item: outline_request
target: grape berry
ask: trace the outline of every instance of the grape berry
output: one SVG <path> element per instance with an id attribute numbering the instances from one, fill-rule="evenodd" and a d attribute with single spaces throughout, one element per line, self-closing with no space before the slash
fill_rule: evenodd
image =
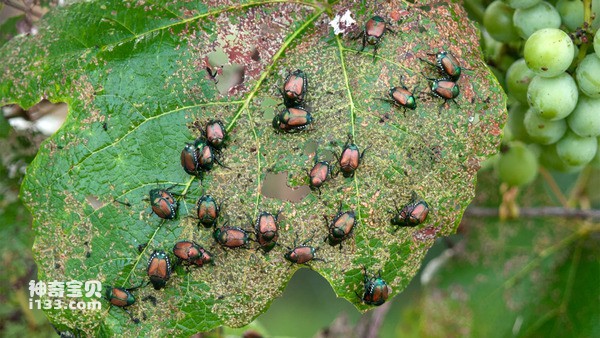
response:
<path id="1" fill-rule="evenodd" d="M 504 47 L 513 63 L 506 63 L 507 55 L 495 55 L 498 60 L 491 60 L 505 75 L 506 89 L 509 95 L 509 118 L 506 128 L 505 144 L 497 162 L 497 171 L 501 180 L 511 186 L 520 186 L 530 183 L 537 175 L 538 164 L 550 169 L 566 172 L 578 172 L 587 165 L 600 166 L 600 0 L 593 0 L 591 8 L 591 18 L 585 23 L 583 2 L 563 0 L 549 2 L 537 0 L 495 0 L 484 11 L 483 26 L 488 33 L 486 45 L 505 43 Z"/>

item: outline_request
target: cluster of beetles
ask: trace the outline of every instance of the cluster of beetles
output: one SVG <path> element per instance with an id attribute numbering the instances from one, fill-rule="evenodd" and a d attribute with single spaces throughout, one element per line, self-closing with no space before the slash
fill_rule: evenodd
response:
<path id="1" fill-rule="evenodd" d="M 266 255 L 278 244 L 279 234 L 278 213 L 261 212 L 258 216 L 251 231 L 225 224 L 217 226 L 221 206 L 209 195 L 202 195 L 197 202 L 197 212 L 198 226 L 212 229 L 215 242 L 224 248 L 233 249 L 242 247 L 249 248 L 251 242 L 255 242 Z M 311 114 L 303 105 L 308 89 L 307 75 L 299 69 L 288 74 L 280 91 L 285 108 L 274 117 L 272 125 L 276 132 L 295 133 L 306 129 L 313 121 Z M 220 120 L 212 120 L 206 124 L 201 136 L 192 143 L 186 144 L 181 153 L 181 165 L 188 174 L 198 176 L 211 170 L 215 163 L 227 168 L 219 159 L 227 137 L 227 131 Z M 333 174 L 333 165 L 326 161 L 319 161 L 315 155 L 315 163 L 308 173 L 310 187 L 321 193 L 321 188 L 328 179 L 340 172 L 346 177 L 352 177 L 359 166 L 366 150 L 361 153 L 350 134 L 340 155 L 335 154 L 339 169 Z M 453 101 L 459 94 L 458 80 L 462 69 L 456 58 L 450 52 L 442 51 L 436 54 L 427 54 L 436 58 L 435 64 L 425 59 L 419 59 L 436 68 L 441 77 L 437 78 L 424 77 L 431 81 L 431 94 L 444 100 L 440 108 L 449 100 Z M 429 211 L 429 205 L 413 192 L 410 202 L 400 208 L 396 205 L 390 222 L 396 231 L 401 227 L 414 227 L 425 221 Z M 324 239 L 329 245 L 342 247 L 342 243 L 352 236 L 356 221 L 354 210 L 342 211 L 341 201 L 338 212 L 331 220 L 323 215 L 329 232 Z M 177 260 L 176 264 L 201 267 L 214 262 L 212 254 L 194 241 L 184 239 L 174 244 L 172 251 Z M 173 268 L 169 255 L 162 250 L 154 250 L 146 267 L 150 283 L 158 290 L 165 287 Z M 381 272 L 370 276 L 364 266 L 364 293 L 357 295 L 364 304 L 379 306 L 386 301 L 391 289 L 381 277 Z M 151 189 L 149 194 L 152 210 L 160 218 L 170 220 L 176 218 L 178 207 L 177 195 L 168 189 Z M 381 40 L 386 32 L 393 32 L 382 17 L 374 16 L 367 22 L 357 38 L 362 37 L 362 52 L 367 44 L 374 46 L 374 58 Z M 293 264 L 305 264 L 314 260 L 322 260 L 314 255 L 318 249 L 309 245 L 311 238 L 287 250 L 283 257 Z M 416 100 L 413 93 L 402 82 L 399 87 L 392 87 L 388 94 L 391 99 L 382 99 L 404 109 L 416 109 Z M 132 305 L 135 301 L 132 291 L 148 283 L 132 288 L 112 287 L 107 289 L 106 296 L 111 304 L 123 308 Z M 129 312 L 125 311 L 137 322 Z"/>

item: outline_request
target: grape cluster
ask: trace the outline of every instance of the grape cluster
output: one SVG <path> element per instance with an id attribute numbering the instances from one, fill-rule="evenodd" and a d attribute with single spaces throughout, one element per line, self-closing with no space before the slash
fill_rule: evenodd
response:
<path id="1" fill-rule="evenodd" d="M 600 0 L 594 0 L 586 12 L 583 0 L 561 0 L 548 2 L 539 0 L 496 0 L 489 4 L 484 12 L 483 23 L 486 33 L 486 50 L 492 59 L 493 70 L 509 95 L 509 119 L 505 130 L 507 143 L 498 160 L 498 172 L 501 180 L 512 186 L 525 185 L 536 177 L 539 163 L 546 168 L 567 172 L 575 172 L 590 164 L 600 167 L 600 29 Z"/>

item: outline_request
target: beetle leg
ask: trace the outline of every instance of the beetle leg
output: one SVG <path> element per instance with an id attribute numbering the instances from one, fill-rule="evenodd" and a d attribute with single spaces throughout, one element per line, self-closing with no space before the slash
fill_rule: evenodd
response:
<path id="1" fill-rule="evenodd" d="M 127 202 L 123 202 L 115 199 L 113 199 L 113 201 L 126 206 L 129 207 L 133 206 L 131 204 Z"/>
<path id="2" fill-rule="evenodd" d="M 432 66 L 438 68 L 436 67 L 438 66 L 433 63 L 429 61 L 422 58 L 419 58 L 419 60 L 421 60 L 423 62 L 427 63 Z M 430 55 L 432 54 L 427 54 Z"/>
<path id="3" fill-rule="evenodd" d="M 365 152 L 367 151 L 365 150 L 367 150 L 372 146 L 368 146 L 370 147 L 365 148 L 361 154 L 360 156 L 360 160 L 362 160 L 363 157 Z"/>
<path id="4" fill-rule="evenodd" d="M 227 169 L 231 169 L 231 168 L 223 164 L 215 157 L 214 160 L 217 164 Z"/>
<path id="5" fill-rule="evenodd" d="M 374 63 L 376 59 L 376 55 L 379 44 L 380 44 L 379 41 L 375 44 L 374 48 L 373 57 L 373 58 Z"/>
<path id="6" fill-rule="evenodd" d="M 123 311 L 124 311 L 129 315 L 131 319 L 135 324 L 139 324 L 140 322 L 140 320 L 136 318 L 133 317 L 132 313 L 127 310 L 123 308 L 122 307 Z"/>
<path id="7" fill-rule="evenodd" d="M 364 30 L 361 30 L 360 32 L 352 37 L 350 38 L 353 40 L 359 39 L 359 38 L 363 37 L 364 33 Z"/>
<path id="8" fill-rule="evenodd" d="M 387 102 L 388 103 L 395 105 L 397 105 L 397 103 L 393 100 L 392 100 L 385 98 L 374 98 L 374 99 Z"/>
<path id="9" fill-rule="evenodd" d="M 355 293 L 357 296 L 361 301 L 361 303 L 364 303 L 363 296 L 362 297 L 359 293 L 355 291 Z"/>
<path id="10" fill-rule="evenodd" d="M 366 33 L 365 35 L 363 31 L 362 36 L 362 47 L 359 52 L 362 52 L 364 49 L 366 45 Z"/>

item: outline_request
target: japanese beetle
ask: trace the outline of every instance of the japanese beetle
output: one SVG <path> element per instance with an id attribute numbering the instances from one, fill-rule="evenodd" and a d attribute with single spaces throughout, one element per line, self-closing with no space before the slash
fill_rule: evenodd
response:
<path id="1" fill-rule="evenodd" d="M 289 250 L 284 255 L 285 259 L 289 261 L 293 264 L 304 264 L 312 260 L 317 260 L 324 261 L 323 259 L 315 257 L 316 252 L 320 248 L 316 248 L 306 245 L 312 240 L 312 236 L 311 238 L 307 240 L 298 246 L 294 243 L 294 248 L 285 247 Z"/>
<path id="2" fill-rule="evenodd" d="M 324 241 L 328 241 L 330 246 L 340 245 L 340 249 L 341 251 L 343 241 L 351 236 L 355 225 L 356 225 L 356 219 L 354 211 L 349 211 L 341 212 L 341 208 L 342 204 L 340 204 L 337 215 L 333 219 L 331 223 L 329 223 L 328 217 L 324 215 L 324 218 L 328 227 L 329 234 L 325 237 Z"/>
<path id="3" fill-rule="evenodd" d="M 417 103 L 416 105 L 416 100 L 413 93 L 417 90 L 417 86 L 411 91 L 404 85 L 403 80 L 403 76 L 399 87 L 393 87 L 389 89 L 388 94 L 391 99 L 380 99 L 393 104 L 402 108 L 403 108 L 405 112 L 407 108 L 412 110 L 416 109 Z"/>
<path id="4" fill-rule="evenodd" d="M 311 189 L 317 189 L 321 195 L 320 187 L 324 184 L 328 177 L 331 173 L 331 166 L 328 161 L 317 161 L 317 157 L 315 155 L 315 163 L 312 169 L 308 173 L 310 184 Z"/>
<path id="5" fill-rule="evenodd" d="M 388 23 L 380 16 L 374 16 L 367 21 L 363 30 L 358 37 L 362 37 L 362 47 L 359 51 L 363 51 L 367 43 L 374 46 L 374 50 L 373 57 L 375 58 L 377 50 L 382 38 L 386 31 L 393 32 L 388 26 L 387 28 Z"/>
<path id="6" fill-rule="evenodd" d="M 181 164 L 183 168 L 188 174 L 196 176 L 200 175 L 199 166 L 199 155 L 196 147 L 192 144 L 187 143 L 181 153 Z"/>
<path id="7" fill-rule="evenodd" d="M 150 281 L 156 290 L 159 290 L 164 287 L 170 276 L 171 272 L 171 265 L 170 260 L 168 256 L 164 251 L 160 250 L 155 250 L 152 254 L 149 260 L 147 268 L 147 273 L 150 279 Z"/>
<path id="8" fill-rule="evenodd" d="M 127 289 L 121 287 L 111 286 L 106 289 L 105 296 L 108 301 L 113 305 L 121 308 L 130 316 L 131 320 L 135 323 L 139 323 L 139 319 L 134 318 L 132 314 L 124 308 L 135 304 L 135 298 L 131 291 L 135 290 L 143 285 L 143 283 L 136 287 Z"/>
<path id="9" fill-rule="evenodd" d="M 444 104 L 440 105 L 440 109 L 446 102 L 450 100 L 454 102 L 458 106 L 459 106 L 455 99 L 460 94 L 460 90 L 458 85 L 454 82 L 450 80 L 446 79 L 435 79 L 426 77 L 426 79 L 432 81 L 431 86 L 431 90 L 433 95 L 438 97 L 444 99 Z"/>
<path id="10" fill-rule="evenodd" d="M 368 277 L 367 272 L 365 267 L 364 269 L 364 293 L 362 297 L 358 295 L 365 304 L 370 305 L 378 306 L 383 304 L 387 299 L 392 290 L 387 284 L 381 277 L 381 271 L 379 271 L 377 275 L 373 275 L 372 277 Z"/>
<path id="11" fill-rule="evenodd" d="M 266 252 L 268 252 L 273 249 L 277 242 L 279 236 L 278 231 L 278 217 L 281 211 L 279 211 L 276 215 L 266 212 L 261 212 L 258 217 L 255 224 L 255 230 L 257 241 L 261 248 Z"/>
<path id="12" fill-rule="evenodd" d="M 208 143 L 213 147 L 218 149 L 222 147 L 227 134 L 226 130 L 223 124 L 220 120 L 212 120 L 207 123 L 205 128 L 205 132 Z"/>
<path id="13" fill-rule="evenodd" d="M 300 105 L 304 101 L 305 95 L 307 91 L 308 85 L 307 76 L 302 70 L 298 69 L 297 70 L 289 74 L 286 78 L 283 86 L 283 90 L 280 90 L 282 96 L 286 107 L 295 107 Z"/>
<path id="14" fill-rule="evenodd" d="M 278 131 L 284 131 L 289 133 L 293 133 L 301 131 L 307 128 L 310 123 L 312 123 L 313 119 L 310 113 L 302 107 L 298 106 L 299 107 L 290 107 L 283 110 L 275 116 L 272 122 L 273 127 Z"/>
<path id="15" fill-rule="evenodd" d="M 151 205 L 153 212 L 159 217 L 165 219 L 175 219 L 178 207 L 178 203 L 173 196 L 173 194 L 167 190 L 163 189 L 152 189 L 149 193 Z"/>
<path id="16" fill-rule="evenodd" d="M 106 289 L 106 297 L 109 302 L 113 305 L 120 307 L 126 307 L 135 304 L 135 296 L 130 292 L 134 289 L 127 289 L 119 287 L 110 287 Z"/>
<path id="17" fill-rule="evenodd" d="M 232 227 L 224 225 L 223 227 L 217 228 L 213 231 L 213 237 L 217 243 L 224 247 L 231 248 L 235 248 L 243 246 L 247 247 L 249 240 L 248 233 L 244 230 L 238 227 Z"/>
<path id="18" fill-rule="evenodd" d="M 338 158 L 336 153 L 337 160 L 344 177 L 353 177 L 356 170 L 360 164 L 366 150 L 366 148 L 361 154 L 358 147 L 353 141 L 352 135 L 348 134 L 348 140 L 344 146 L 341 154 Z"/>
<path id="19" fill-rule="evenodd" d="M 228 168 L 220 162 L 218 158 L 216 153 L 219 151 L 210 145 L 205 141 L 201 139 L 197 139 L 194 144 L 197 149 L 198 155 L 198 166 L 200 170 L 204 171 L 208 171 L 212 169 L 215 163 L 216 163 L 223 167 Z"/>
<path id="20" fill-rule="evenodd" d="M 445 51 L 442 51 L 436 54 L 427 53 L 426 55 L 435 56 L 436 60 L 436 65 L 424 59 L 420 58 L 420 60 L 432 65 L 438 68 L 438 69 L 444 77 L 453 81 L 456 82 L 460 77 L 462 69 L 467 69 L 465 68 L 461 68 L 460 64 L 456 58 L 449 52 Z"/>
<path id="21" fill-rule="evenodd" d="M 199 256 L 191 261 L 191 263 L 199 267 L 201 267 L 205 264 L 212 263 L 214 264 L 213 257 L 212 259 L 212 254 L 203 248 L 199 246 L 199 252 L 200 252 Z"/>
<path id="22" fill-rule="evenodd" d="M 187 263 L 191 263 L 194 260 L 200 257 L 201 253 L 198 244 L 192 241 L 178 241 L 173 248 L 173 254 L 179 259 Z"/>
<path id="23" fill-rule="evenodd" d="M 429 207 L 427 203 L 422 199 L 418 199 L 417 195 L 413 192 L 412 196 L 411 201 L 400 209 L 395 205 L 396 212 L 395 216 L 391 218 L 390 223 L 396 226 L 395 232 L 401 227 L 413 227 L 418 225 L 425 221 L 429 211 Z"/>
<path id="24" fill-rule="evenodd" d="M 202 224 L 206 228 L 210 228 L 216 225 L 219 215 L 220 210 L 220 206 L 216 202 L 210 195 L 205 195 L 200 197 L 197 203 L 197 213 L 199 221 L 199 225 Z"/>

